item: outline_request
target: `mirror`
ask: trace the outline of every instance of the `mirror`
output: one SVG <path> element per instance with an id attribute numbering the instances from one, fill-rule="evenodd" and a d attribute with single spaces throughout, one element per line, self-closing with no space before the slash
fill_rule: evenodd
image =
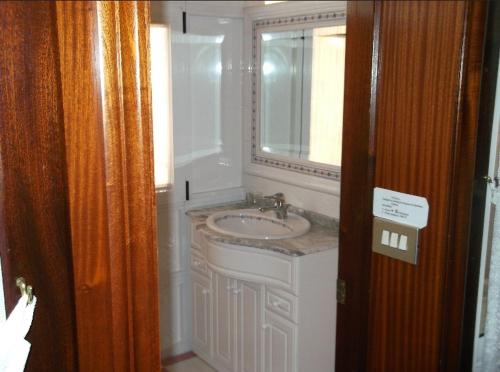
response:
<path id="1" fill-rule="evenodd" d="M 316 22 L 323 17 L 319 14 L 311 24 L 302 24 L 274 27 L 265 24 L 261 29 L 254 22 L 254 106 L 253 161 L 256 162 L 329 178 L 340 179 L 343 113 L 344 79 L 346 33 L 345 18 L 333 20 L 326 24 Z M 295 18 L 302 21 L 302 17 Z"/>

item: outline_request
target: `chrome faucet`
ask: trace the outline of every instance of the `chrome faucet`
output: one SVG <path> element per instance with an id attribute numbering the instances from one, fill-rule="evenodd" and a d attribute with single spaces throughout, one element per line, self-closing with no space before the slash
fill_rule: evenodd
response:
<path id="1" fill-rule="evenodd" d="M 287 218 L 288 208 L 290 205 L 285 203 L 284 194 L 280 192 L 273 195 L 263 197 L 266 199 L 270 199 L 274 201 L 274 202 L 273 206 L 269 207 L 262 207 L 258 208 L 259 211 L 264 212 L 270 210 L 274 210 L 278 219 L 285 219 Z"/>

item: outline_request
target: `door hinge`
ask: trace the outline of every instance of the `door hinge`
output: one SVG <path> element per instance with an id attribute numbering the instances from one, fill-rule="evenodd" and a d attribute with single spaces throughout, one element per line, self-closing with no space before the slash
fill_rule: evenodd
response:
<path id="1" fill-rule="evenodd" d="M 341 279 L 337 279 L 337 302 L 341 304 L 345 304 L 346 302 L 346 284 L 345 280 Z"/>

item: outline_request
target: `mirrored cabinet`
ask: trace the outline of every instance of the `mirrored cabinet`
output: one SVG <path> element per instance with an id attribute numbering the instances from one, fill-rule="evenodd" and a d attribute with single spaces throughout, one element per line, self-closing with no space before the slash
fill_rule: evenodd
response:
<path id="1" fill-rule="evenodd" d="M 344 80 L 346 35 L 345 10 L 340 7 L 337 11 L 325 9 L 315 14 L 297 15 L 252 19 L 252 75 L 251 79 L 252 91 L 252 163 L 279 168 L 335 180 L 340 179 L 344 93 Z"/>

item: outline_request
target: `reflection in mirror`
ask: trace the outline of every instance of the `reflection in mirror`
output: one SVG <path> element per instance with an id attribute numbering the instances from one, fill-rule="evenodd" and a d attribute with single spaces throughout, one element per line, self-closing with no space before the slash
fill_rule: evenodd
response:
<path id="1" fill-rule="evenodd" d="M 295 158 L 340 167 L 341 155 L 344 81 L 345 47 L 345 24 L 328 27 L 261 33 L 260 48 L 260 104 L 259 149 L 261 153 Z"/>

